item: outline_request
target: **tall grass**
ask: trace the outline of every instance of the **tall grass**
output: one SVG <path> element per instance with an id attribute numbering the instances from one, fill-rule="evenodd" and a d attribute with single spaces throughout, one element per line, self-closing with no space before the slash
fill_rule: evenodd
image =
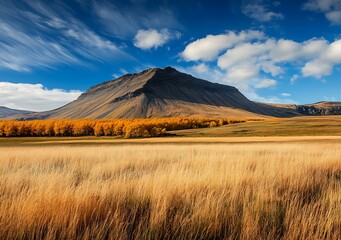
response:
<path id="1" fill-rule="evenodd" d="M 80 146 L 16 147 L 0 148 L 0 239 L 338 239 L 341 235 L 341 150 L 339 144 L 327 143 L 284 143 L 278 144 L 268 143 L 256 144 L 173 145 L 169 144 L 102 146 Z"/>

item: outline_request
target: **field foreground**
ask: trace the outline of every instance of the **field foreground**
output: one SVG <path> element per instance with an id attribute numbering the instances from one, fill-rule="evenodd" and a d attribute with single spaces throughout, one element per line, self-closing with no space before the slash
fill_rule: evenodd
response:
<path id="1" fill-rule="evenodd" d="M 341 234 L 341 153 L 340 142 L 331 141 L 312 142 L 243 143 L 189 144 L 163 143 L 104 145 L 65 145 L 10 146 L 0 148 L 0 239 L 191 239 L 338 239 Z"/>

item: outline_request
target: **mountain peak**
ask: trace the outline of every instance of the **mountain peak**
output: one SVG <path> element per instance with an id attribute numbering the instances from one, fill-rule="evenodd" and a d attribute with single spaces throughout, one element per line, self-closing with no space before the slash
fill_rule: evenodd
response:
<path id="1" fill-rule="evenodd" d="M 191 116 L 218 117 L 225 117 L 230 116 L 237 117 L 267 115 L 279 116 L 291 114 L 281 110 L 272 108 L 271 106 L 264 106 L 253 102 L 248 99 L 234 87 L 210 82 L 206 80 L 196 78 L 188 74 L 177 71 L 175 68 L 168 66 L 163 68 L 150 68 L 138 73 L 124 75 L 116 79 L 102 83 L 92 87 L 84 93 L 76 100 L 58 109 L 36 115 L 40 118 L 139 118 L 162 117 Z"/>
<path id="2" fill-rule="evenodd" d="M 178 72 L 176 69 L 170 66 L 168 66 L 162 69 L 164 71 L 170 72 L 170 71 L 174 72 L 174 71 Z"/>
<path id="3" fill-rule="evenodd" d="M 168 66 L 164 68 L 150 68 L 137 73 L 128 73 L 117 78 L 116 79 L 103 82 L 92 87 L 80 96 L 80 98 L 82 98 L 90 93 L 101 91 L 105 89 L 116 88 L 114 87 L 120 86 L 127 85 L 131 86 L 132 85 L 141 87 L 154 77 L 155 75 L 160 76 L 170 76 L 174 74 L 175 73 L 182 74 L 186 75 L 185 74 L 178 71 L 175 68 Z M 156 79 L 158 78 L 153 78 Z"/>
<path id="4" fill-rule="evenodd" d="M 167 72 L 165 73 L 169 72 L 167 73 L 174 72 L 179 72 L 176 69 L 170 66 L 166 66 L 168 67 L 160 68 L 151 68 L 144 70 L 139 73 L 136 73 L 139 75 L 144 74 L 150 72 Z"/>

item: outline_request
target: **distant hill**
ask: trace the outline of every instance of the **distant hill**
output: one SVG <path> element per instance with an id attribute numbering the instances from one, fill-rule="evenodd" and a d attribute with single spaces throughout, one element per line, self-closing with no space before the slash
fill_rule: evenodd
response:
<path id="1" fill-rule="evenodd" d="M 117 79 L 99 84 L 94 86 L 84 93 L 76 100 L 60 108 L 50 111 L 39 113 L 27 114 L 20 117 L 24 119 L 54 119 L 77 118 L 140 118 L 163 117 L 190 116 L 215 117 L 257 117 L 269 115 L 269 116 L 286 117 L 300 115 L 296 110 L 277 107 L 251 101 L 242 94 L 235 87 L 219 84 L 196 78 L 188 74 L 182 73 L 171 67 L 165 68 L 153 68 L 134 74 L 127 74 Z"/>
<path id="2" fill-rule="evenodd" d="M 33 113 L 29 111 L 28 111 L 12 109 L 6 107 L 0 106 L 0 118 L 6 118 L 10 116 L 12 116 L 20 114 L 24 114 Z"/>
<path id="3" fill-rule="evenodd" d="M 328 115 L 341 115 L 341 102 L 335 102 L 321 101 L 323 102 L 319 102 L 312 104 L 297 105 L 293 104 L 267 104 L 269 105 L 277 107 L 291 109 L 296 111 L 300 114 L 305 115 L 319 116 Z"/>

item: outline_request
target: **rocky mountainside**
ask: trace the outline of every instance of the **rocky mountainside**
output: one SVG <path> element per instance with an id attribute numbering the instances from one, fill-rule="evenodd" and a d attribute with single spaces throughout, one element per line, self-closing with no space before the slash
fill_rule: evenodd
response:
<path id="1" fill-rule="evenodd" d="M 20 117 L 23 119 L 54 119 L 77 118 L 140 118 L 163 117 L 190 116 L 217 117 L 257 117 L 267 115 L 271 116 L 284 117 L 299 115 L 297 112 L 291 109 L 282 108 L 254 102 L 249 100 L 234 87 L 215 83 L 199 79 L 187 74 L 182 73 L 171 67 L 164 68 L 152 68 L 136 74 L 127 74 L 117 79 L 99 84 L 91 88 L 83 94 L 76 100 L 58 109 L 41 113 L 27 114 Z"/>
<path id="2" fill-rule="evenodd" d="M 341 102 L 339 105 L 335 106 L 326 107 L 322 107 L 311 105 L 298 105 L 296 109 L 298 112 L 304 115 L 341 115 Z"/>

